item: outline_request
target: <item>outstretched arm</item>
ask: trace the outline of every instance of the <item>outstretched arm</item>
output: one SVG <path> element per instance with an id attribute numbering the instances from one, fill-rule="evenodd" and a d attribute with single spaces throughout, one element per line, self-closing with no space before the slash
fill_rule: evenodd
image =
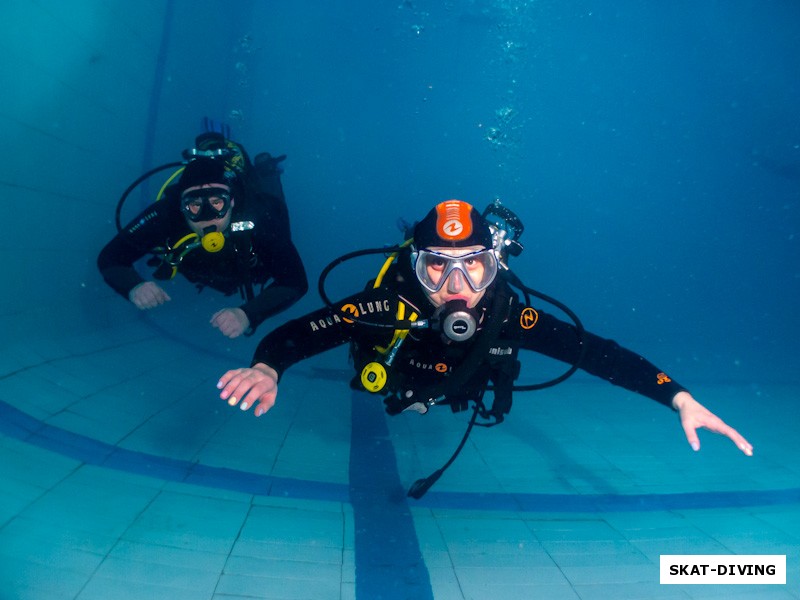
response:
<path id="1" fill-rule="evenodd" d="M 574 363 L 581 357 L 580 367 L 585 371 L 634 392 L 641 394 L 678 411 L 688 442 L 696 452 L 700 447 L 697 430 L 703 428 L 724 435 L 733 441 L 744 454 L 752 456 L 753 446 L 736 431 L 694 399 L 686 389 L 643 357 L 621 346 L 612 340 L 602 338 L 588 331 L 580 338 L 576 328 L 541 311 L 534 311 L 532 321 L 525 321 L 523 312 L 519 316 L 520 325 L 516 332 L 523 348 L 536 351 L 567 363 Z M 581 356 L 579 340 L 584 345 L 585 351 Z M 520 311 L 529 310 L 521 306 Z"/>
<path id="2" fill-rule="evenodd" d="M 753 447 L 744 437 L 697 401 L 686 390 L 675 394 L 672 403 L 673 407 L 679 412 L 680 420 L 690 446 L 697 452 L 700 448 L 700 444 L 697 429 L 704 428 L 710 431 L 724 435 L 733 441 L 740 450 L 747 456 L 753 456 Z"/>

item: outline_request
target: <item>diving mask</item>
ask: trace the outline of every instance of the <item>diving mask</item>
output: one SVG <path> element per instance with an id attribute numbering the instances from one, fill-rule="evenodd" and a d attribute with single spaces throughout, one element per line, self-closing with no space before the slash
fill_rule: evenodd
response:
<path id="1" fill-rule="evenodd" d="M 227 214 L 231 204 L 231 195 L 229 189 L 219 186 L 211 186 L 187 190 L 181 197 L 181 209 L 186 218 L 193 222 L 210 221 L 222 218 Z"/>
<path id="2" fill-rule="evenodd" d="M 415 260 L 415 270 L 417 278 L 424 288 L 433 293 L 438 292 L 450 276 L 460 276 L 475 293 L 486 289 L 495 279 L 498 269 L 498 263 L 493 249 L 485 249 L 460 256 L 453 256 L 443 253 L 426 250 L 420 250 L 412 254 Z M 459 270 L 459 274 L 453 273 Z"/>

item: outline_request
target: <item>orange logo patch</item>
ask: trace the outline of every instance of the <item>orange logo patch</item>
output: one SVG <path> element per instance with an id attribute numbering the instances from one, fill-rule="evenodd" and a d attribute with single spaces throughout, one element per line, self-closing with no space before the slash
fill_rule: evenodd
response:
<path id="1" fill-rule="evenodd" d="M 442 363 L 437 363 L 434 368 L 437 372 L 442 373 L 447 372 L 448 368 L 446 364 Z"/>
<path id="2" fill-rule="evenodd" d="M 658 385 L 662 385 L 665 383 L 667 383 L 672 381 L 670 377 L 665 374 L 665 373 L 662 372 L 657 374 L 657 383 Z"/>
<path id="3" fill-rule="evenodd" d="M 539 316 L 537 312 L 532 308 L 526 307 L 522 312 L 520 316 L 520 324 L 523 329 L 527 330 L 531 329 L 535 326 L 538 321 Z"/>
<path id="4" fill-rule="evenodd" d="M 436 227 L 438 236 L 444 240 L 457 241 L 468 238 L 472 233 L 473 228 L 470 213 L 472 209 L 471 205 L 465 202 L 457 200 L 449 200 L 436 205 L 437 217 Z"/>
<path id="5" fill-rule="evenodd" d="M 348 313 L 357 318 L 359 314 L 357 307 L 354 305 L 349 303 L 342 306 L 340 309 L 343 312 Z M 342 320 L 348 323 L 352 324 L 354 321 L 345 317 L 342 317 Z"/>

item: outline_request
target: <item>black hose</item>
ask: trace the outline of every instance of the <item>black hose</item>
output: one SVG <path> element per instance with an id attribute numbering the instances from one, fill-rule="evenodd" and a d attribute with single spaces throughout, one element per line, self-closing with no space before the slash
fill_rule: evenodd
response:
<path id="1" fill-rule="evenodd" d="M 586 344 L 584 343 L 585 329 L 582 323 L 576 314 L 564 304 L 554 298 L 525 286 L 516 275 L 509 271 L 506 274 L 511 284 L 526 293 L 534 296 L 556 307 L 566 314 L 574 323 L 578 334 L 579 355 L 576 361 L 571 365 L 569 369 L 559 376 L 550 380 L 536 384 L 516 385 L 511 389 L 514 391 L 531 391 L 543 389 L 559 384 L 574 374 L 579 368 L 585 356 L 586 350 Z M 490 385 L 489 389 L 493 389 Z"/>
<path id="2" fill-rule="evenodd" d="M 132 183 L 128 187 L 123 193 L 117 204 L 115 214 L 115 222 L 118 233 L 122 229 L 121 224 L 121 213 L 123 205 L 130 193 L 147 178 L 163 170 L 174 167 L 182 166 L 184 162 L 172 162 L 152 169 L 146 172 L 139 177 Z"/>
<path id="3" fill-rule="evenodd" d="M 375 254 L 389 254 L 403 250 L 400 246 L 367 249 L 351 252 L 341 256 L 330 263 L 321 271 L 318 281 L 318 292 L 322 300 L 327 307 L 334 309 L 334 305 L 325 291 L 325 282 L 329 273 L 337 266 L 344 262 L 357 257 Z M 387 329 L 410 328 L 414 326 L 413 321 L 398 321 L 391 324 L 375 323 L 361 320 L 354 316 L 348 316 L 347 318 L 355 322 L 363 325 Z"/>
<path id="4" fill-rule="evenodd" d="M 427 477 L 419 479 L 409 488 L 407 495 L 415 499 L 421 499 L 427 492 L 438 480 L 444 472 L 455 460 L 463 448 L 476 422 L 477 416 L 482 405 L 482 403 L 479 398 L 474 408 L 473 414 L 469 422 L 466 430 L 458 446 L 450 458 L 444 465 Z"/>

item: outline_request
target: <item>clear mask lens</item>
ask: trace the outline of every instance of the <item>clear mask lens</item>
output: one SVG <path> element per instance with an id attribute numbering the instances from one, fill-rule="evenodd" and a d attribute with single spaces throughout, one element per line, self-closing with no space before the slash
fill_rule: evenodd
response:
<path id="1" fill-rule="evenodd" d="M 492 249 L 488 249 L 460 256 L 455 256 L 424 250 L 418 252 L 415 268 L 417 277 L 422 285 L 430 292 L 435 293 L 442 289 L 449 277 L 461 278 L 474 292 L 479 292 L 485 289 L 493 282 L 498 270 L 496 258 Z"/>
<path id="2" fill-rule="evenodd" d="M 230 207 L 231 197 L 229 192 L 220 188 L 202 188 L 186 192 L 182 197 L 181 207 L 184 214 L 188 219 L 194 222 L 215 220 L 224 217 Z"/>

